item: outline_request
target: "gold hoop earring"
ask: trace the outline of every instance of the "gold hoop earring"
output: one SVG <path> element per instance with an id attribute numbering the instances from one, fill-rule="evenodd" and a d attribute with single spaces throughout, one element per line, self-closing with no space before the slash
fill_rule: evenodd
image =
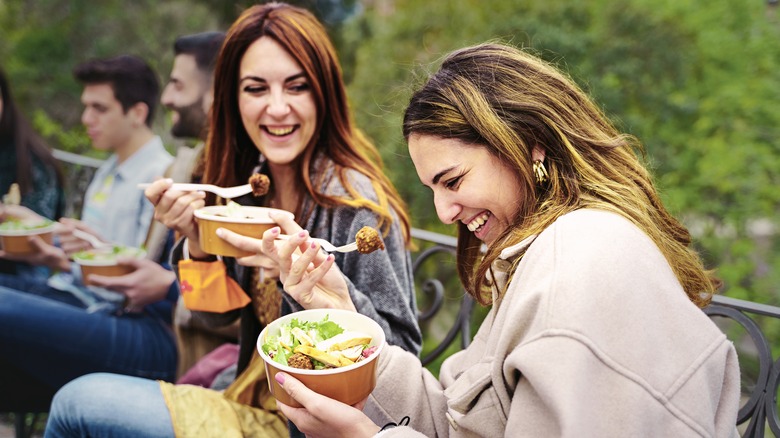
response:
<path id="1" fill-rule="evenodd" d="M 533 163 L 533 172 L 535 176 L 536 181 L 538 184 L 542 184 L 548 181 L 548 173 L 545 167 L 543 162 L 540 160 L 535 160 Z"/>

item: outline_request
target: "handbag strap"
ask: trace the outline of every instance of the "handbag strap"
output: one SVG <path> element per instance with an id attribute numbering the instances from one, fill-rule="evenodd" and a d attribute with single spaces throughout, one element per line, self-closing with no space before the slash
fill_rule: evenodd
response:
<path id="1" fill-rule="evenodd" d="M 188 238 L 185 238 L 183 242 L 182 251 L 183 260 L 189 260 L 190 256 L 188 246 Z M 216 255 L 216 259 L 219 261 L 222 261 L 222 256 L 220 255 Z"/>

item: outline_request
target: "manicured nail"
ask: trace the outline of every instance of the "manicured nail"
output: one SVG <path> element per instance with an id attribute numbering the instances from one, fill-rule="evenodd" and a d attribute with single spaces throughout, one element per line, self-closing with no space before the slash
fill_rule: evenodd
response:
<path id="1" fill-rule="evenodd" d="M 302 231 L 298 233 L 298 237 L 303 238 L 307 237 L 306 236 L 306 231 Z"/>
<path id="2" fill-rule="evenodd" d="M 275 375 L 275 379 L 279 384 L 283 386 L 284 384 L 285 378 L 284 374 L 280 372 Z"/>
<path id="3" fill-rule="evenodd" d="M 311 249 L 316 249 L 317 245 L 315 242 L 312 242 L 310 246 Z"/>
<path id="4" fill-rule="evenodd" d="M 272 228 L 271 232 L 275 235 L 280 233 L 280 227 L 276 227 Z"/>
<path id="5" fill-rule="evenodd" d="M 335 259 L 335 256 L 333 254 L 329 254 L 331 255 L 328 255 L 326 259 L 327 261 L 331 261 Z"/>
<path id="6" fill-rule="evenodd" d="M 223 237 L 225 233 L 223 228 L 218 228 L 216 231 L 217 236 L 219 237 Z"/>

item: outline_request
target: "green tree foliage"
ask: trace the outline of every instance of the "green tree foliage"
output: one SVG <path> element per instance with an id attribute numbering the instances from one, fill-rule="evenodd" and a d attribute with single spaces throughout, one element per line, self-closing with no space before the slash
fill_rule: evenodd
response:
<path id="1" fill-rule="evenodd" d="M 410 94 L 447 51 L 487 40 L 502 40 L 528 49 L 563 68 L 591 94 L 620 128 L 638 136 L 645 144 L 645 159 L 654 171 L 665 202 L 693 231 L 697 246 L 726 283 L 725 294 L 780 305 L 780 243 L 777 238 L 780 172 L 780 109 L 780 27 L 775 6 L 761 0 L 591 0 L 584 2 L 557 0 L 426 1 L 418 0 L 302 0 L 292 2 L 310 9 L 326 23 L 339 50 L 357 122 L 379 146 L 389 172 L 409 204 L 415 226 L 451 233 L 452 229 L 438 223 L 429 192 L 420 185 L 400 133 L 401 116 Z M 11 77 L 17 99 L 55 146 L 84 153 L 90 149 L 79 123 L 79 87 L 71 77 L 72 66 L 86 58 L 133 52 L 149 60 L 164 82 L 173 58 L 171 43 L 178 34 L 226 28 L 251 1 L 187 0 L 150 1 L 0 0 L 0 61 Z M 163 110 L 159 113 L 156 130 L 165 136 L 169 128 Z"/>
<path id="2" fill-rule="evenodd" d="M 717 269 L 729 296 L 780 304 L 780 261 L 775 217 L 780 203 L 780 159 L 778 137 L 780 133 L 780 44 L 780 31 L 773 7 L 759 1 L 721 0 L 706 2 L 687 0 L 594 0 L 583 2 L 529 0 L 525 1 L 462 1 L 442 3 L 411 0 L 370 3 L 366 13 L 349 23 L 344 31 L 347 48 L 356 52 L 356 68 L 350 90 L 358 113 L 358 122 L 379 143 L 390 171 L 410 205 L 416 226 L 437 228 L 429 193 L 420 187 L 399 131 L 403 108 L 413 88 L 437 63 L 443 54 L 455 48 L 489 40 L 500 40 L 524 47 L 567 70 L 578 83 L 591 93 L 620 128 L 637 136 L 645 143 L 645 159 L 654 171 L 665 203 L 690 227 L 708 265 Z"/>

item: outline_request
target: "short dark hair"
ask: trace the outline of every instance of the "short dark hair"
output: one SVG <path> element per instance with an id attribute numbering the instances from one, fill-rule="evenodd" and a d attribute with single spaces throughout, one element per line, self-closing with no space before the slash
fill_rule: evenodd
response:
<path id="1" fill-rule="evenodd" d="M 77 66 L 73 72 L 76 79 L 85 85 L 108 84 L 112 87 L 115 97 L 121 104 L 124 111 L 128 111 L 130 107 L 140 102 L 145 103 L 149 109 L 146 120 L 146 124 L 151 127 L 160 91 L 160 84 L 156 74 L 146 62 L 138 57 L 130 55 L 122 55 L 111 58 L 93 59 L 85 62 Z"/>
<path id="2" fill-rule="evenodd" d="M 211 76 L 213 73 L 217 58 L 225 37 L 225 32 L 213 31 L 181 36 L 176 39 L 174 43 L 174 51 L 175 55 L 188 54 L 194 56 L 198 68 L 204 72 Z"/>

